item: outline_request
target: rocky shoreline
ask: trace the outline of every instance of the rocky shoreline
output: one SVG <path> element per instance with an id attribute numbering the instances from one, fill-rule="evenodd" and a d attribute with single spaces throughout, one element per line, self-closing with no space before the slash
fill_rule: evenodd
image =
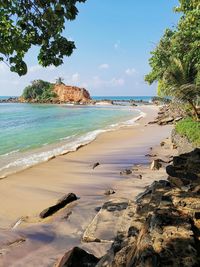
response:
<path id="1" fill-rule="evenodd" d="M 199 266 L 200 262 L 200 198 L 199 194 L 200 190 L 200 149 L 196 149 L 188 154 L 183 154 L 173 158 L 173 164 L 166 167 L 168 179 L 156 181 L 146 189 L 146 191 L 139 195 L 133 205 L 135 212 L 131 220 L 131 225 L 126 233 L 119 234 L 116 238 L 110 250 L 99 262 L 96 266 L 100 267 L 107 266 L 117 267 L 128 266 Z"/>
<path id="2" fill-rule="evenodd" d="M 62 267 L 66 266 L 77 267 L 91 266 L 96 267 L 106 267 L 161 266 L 199 266 L 200 262 L 199 256 L 200 252 L 200 200 L 199 196 L 200 172 L 200 149 L 193 149 L 187 154 L 189 147 L 183 146 L 181 155 L 179 151 L 179 137 L 172 134 L 172 137 L 164 139 L 158 146 L 149 148 L 148 154 L 145 155 L 148 163 L 129 165 L 119 172 L 119 182 L 101 193 L 105 197 L 101 203 L 92 205 L 92 213 L 89 206 L 84 207 L 86 212 L 92 214 L 84 226 L 79 222 L 81 230 L 72 233 L 78 235 L 81 241 L 77 243 L 72 243 L 60 253 L 51 257 L 51 266 Z M 60 218 L 56 223 L 57 227 L 65 221 L 70 224 L 74 210 L 81 204 L 81 199 L 73 193 L 69 193 L 53 203 L 42 208 L 36 217 L 21 217 L 14 225 L 9 236 L 9 243 L 3 243 L 0 252 L 0 256 L 4 257 L 12 251 L 22 250 L 24 246 L 29 246 L 29 235 L 36 234 L 39 239 L 44 233 L 40 232 L 43 227 L 49 227 L 51 221 Z M 147 124 L 149 120 L 146 120 L 142 129 L 171 129 L 171 126 Z M 96 159 L 90 167 L 92 171 L 98 171 L 102 167 L 100 159 Z M 163 107 L 159 112 L 159 116 L 169 115 L 164 111 L 167 107 Z M 40 231 L 36 231 L 35 223 L 41 225 Z M 51 230 L 46 232 L 44 236 L 52 235 Z M 69 234 L 66 228 L 61 228 L 66 230 L 65 235 Z M 102 250 L 99 254 L 97 249 Z M 150 181 L 154 181 L 150 186 Z M 136 197 L 139 192 L 143 192 Z M 64 242 L 61 237 L 60 242 Z"/>
<path id="3" fill-rule="evenodd" d="M 65 104 L 84 105 L 93 105 L 97 104 L 108 105 L 124 105 L 127 103 L 128 103 L 133 106 L 142 105 L 150 105 L 151 103 L 147 101 L 143 100 L 131 100 L 133 99 L 127 100 L 111 100 L 107 99 L 97 100 L 92 99 L 87 101 L 81 102 L 83 101 L 66 101 L 57 99 L 45 100 L 25 100 L 21 97 L 11 97 L 4 99 L 0 99 L 0 104 L 3 103 L 18 103 L 45 104 Z"/>
<path id="4" fill-rule="evenodd" d="M 112 198 L 101 207 L 96 216 L 86 230 L 83 236 L 83 242 L 109 242 L 109 233 L 113 238 L 113 228 L 117 234 L 111 246 L 106 255 L 98 259 L 85 251 L 75 248 L 68 252 L 57 262 L 55 266 L 60 267 L 68 266 L 121 267 L 131 267 L 135 266 L 139 267 L 180 266 L 188 267 L 196 266 L 200 266 L 200 160 L 200 149 L 197 148 L 188 153 L 179 154 L 178 143 L 173 143 L 174 138 L 162 141 L 160 145 L 166 156 L 161 155 L 153 150 L 147 156 L 152 159 L 152 163 L 149 167 L 156 173 L 160 169 L 166 170 L 165 177 L 152 183 L 145 191 L 137 196 L 135 200 L 129 199 Z M 105 214 L 110 214 L 113 227 L 107 232 L 108 240 L 103 240 L 98 232 L 99 224 L 104 221 Z M 122 171 L 122 175 L 139 174 L 142 180 L 141 174 L 145 167 L 141 166 L 134 166 L 133 169 Z M 162 116 L 169 116 L 166 111 L 167 107 L 163 107 L 158 117 L 163 120 Z M 174 150 L 173 155 L 169 154 L 170 149 Z M 174 123 L 179 114 L 173 117 Z M 184 148 L 188 151 L 188 147 Z M 77 256 L 79 260 L 77 263 Z"/>

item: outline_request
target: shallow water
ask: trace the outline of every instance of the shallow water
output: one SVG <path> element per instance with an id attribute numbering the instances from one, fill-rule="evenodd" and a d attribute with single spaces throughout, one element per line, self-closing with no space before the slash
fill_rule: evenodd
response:
<path id="1" fill-rule="evenodd" d="M 142 114 L 138 109 L 130 107 L 108 106 L 79 106 L 59 105 L 37 104 L 20 104 L 6 103 L 0 105 L 0 177 L 8 173 L 19 170 L 46 160 L 54 156 L 76 150 L 80 145 L 84 145 L 95 139 L 97 135 L 102 132 L 114 129 L 124 125 L 132 125 L 137 117 Z"/>

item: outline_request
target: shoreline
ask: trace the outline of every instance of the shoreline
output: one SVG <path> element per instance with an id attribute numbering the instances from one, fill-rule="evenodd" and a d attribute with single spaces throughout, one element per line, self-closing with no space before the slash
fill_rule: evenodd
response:
<path id="1" fill-rule="evenodd" d="M 138 107 L 132 110 L 139 112 L 138 116 L 121 122 L 116 124 L 112 124 L 104 128 L 95 130 L 91 132 L 87 132 L 87 133 L 77 137 L 78 139 L 72 140 L 68 143 L 64 142 L 56 143 L 44 147 L 44 151 L 41 147 L 30 151 L 25 154 L 13 162 L 11 162 L 4 166 L 0 168 L 0 180 L 5 179 L 12 175 L 17 173 L 22 172 L 39 164 L 47 162 L 57 157 L 71 153 L 75 152 L 84 146 L 88 145 L 92 142 L 95 141 L 98 136 L 104 133 L 112 131 L 116 131 L 124 127 L 134 127 L 137 122 L 138 121 L 146 116 L 146 113 L 142 112 Z M 20 166 L 21 162 L 27 157 L 34 162 L 29 162 L 29 164 L 25 166 Z M 69 136 L 62 139 L 73 138 Z M 13 154 L 13 152 L 10 152 L 5 155 Z M 93 136 L 89 139 L 90 134 Z M 145 108 L 142 105 L 140 108 Z M 18 161 L 19 166 L 16 165 Z M 7 168 L 9 170 L 4 172 Z M 70 148 L 66 148 L 67 145 Z M 40 158 L 40 160 L 37 159 Z"/>
<path id="2" fill-rule="evenodd" d="M 130 127 L 122 127 L 116 130 L 106 132 L 99 134 L 95 140 L 73 152 L 58 156 L 51 160 L 40 163 L 10 175 L 6 178 L 0 180 L 0 191 L 7 191 L 7 189 L 3 187 L 8 185 L 13 187 L 13 181 L 16 187 L 21 187 L 23 184 L 29 187 L 37 188 L 39 186 L 45 192 L 49 186 L 45 184 L 40 185 L 40 181 L 39 177 L 43 178 L 44 174 L 46 180 L 49 174 L 49 166 L 55 175 L 55 170 L 57 170 L 61 180 L 60 182 L 66 182 L 62 174 L 60 174 L 61 170 L 69 172 L 79 181 L 82 178 L 77 179 L 77 173 L 73 170 L 79 168 L 85 172 L 90 172 L 94 163 L 100 161 L 104 161 L 105 156 L 105 152 L 102 147 L 103 145 L 108 151 L 108 155 L 113 153 L 113 146 L 123 150 L 123 144 L 117 144 L 117 139 L 124 143 L 129 153 L 131 153 L 131 148 L 129 148 L 129 140 L 133 134 L 138 136 L 138 130 L 144 132 L 144 127 L 157 113 L 158 107 L 149 106 L 141 108 L 142 112 L 146 113 L 147 115 L 139 121 L 139 124 L 135 124 Z M 9 196 L 6 197 L 0 196 L 0 203 L 8 203 L 4 206 L 10 207 L 12 211 L 8 212 L 10 214 L 16 213 L 17 215 L 13 221 L 12 219 L 12 224 L 19 218 L 30 214 L 29 208 L 26 208 L 23 212 L 23 208 L 24 203 L 20 201 L 21 203 L 19 211 L 21 212 L 13 211 Z M 117 164 L 122 166 L 117 168 L 117 173 L 112 173 L 110 179 L 116 180 L 120 177 L 119 173 L 124 164 L 127 164 L 130 159 L 128 158 L 122 165 L 119 153 L 118 152 L 113 154 L 113 161 L 116 157 Z M 41 198 L 42 205 L 40 209 L 37 209 L 38 212 L 56 201 L 56 197 L 52 198 L 47 194 L 48 201 L 41 196 L 36 189 L 36 195 L 39 194 L 39 199 Z M 56 191 L 60 191 L 59 187 L 55 190 L 53 186 L 56 186 L 56 181 L 53 176 L 52 179 L 53 183 L 50 190 Z M 24 193 L 24 201 L 31 198 L 28 194 Z M 81 158 L 84 164 L 79 164 L 76 158 Z M 77 190 L 76 185 L 69 189 L 72 192 Z M 21 193 L 17 190 L 13 190 L 13 195 L 17 195 Z M 0 212 L 0 222 L 5 221 Z M 67 161 L 69 165 L 64 166 L 62 161 Z M 37 179 L 33 180 L 33 175 L 37 175 Z M 132 141 L 132 146 L 137 146 L 134 141 Z M 85 177 L 81 177 L 86 180 L 86 185 L 89 181 Z M 55 193 L 56 196 L 62 196 L 58 193 Z M 104 166 L 99 166 L 97 170 L 102 168 Z M 106 183 L 105 179 L 101 178 L 104 183 Z M 98 176 L 103 177 L 102 172 Z M 144 139 L 139 141 L 143 143 Z M 33 208 L 33 214 L 36 213 Z M 90 173 L 90 177 L 94 174 Z M 90 155 L 95 155 L 94 158 Z M 100 151 L 95 152 L 96 149 Z M 27 210 L 28 214 L 24 211 Z M 34 200 L 34 193 L 33 198 Z"/>
<path id="3" fill-rule="evenodd" d="M 147 114 L 145 118 L 141 119 L 138 124 L 131 127 L 125 127 L 115 131 L 103 133 L 97 137 L 94 141 L 75 152 L 60 156 L 48 162 L 42 163 L 24 171 L 10 176 L 9 179 L 5 179 L 0 182 L 0 189 L 2 193 L 0 196 L 0 203 L 4 203 L 0 210 L 0 247 L 5 247 L 5 244 L 24 238 L 27 241 L 11 246 L 7 245 L 2 257 L 2 264 L 6 264 L 6 266 L 18 266 L 17 263 L 26 266 L 34 266 L 37 264 L 42 267 L 53 266 L 57 259 L 74 246 L 80 246 L 93 253 L 98 256 L 103 256 L 110 247 L 110 243 L 83 243 L 82 240 L 83 233 L 96 214 L 95 209 L 100 206 L 111 198 L 123 197 L 133 199 L 156 179 L 159 179 L 164 173 L 151 171 L 148 166 L 150 162 L 145 155 L 150 151 L 150 147 L 158 145 L 164 138 L 168 137 L 171 130 L 171 126 L 161 127 L 157 125 L 147 125 L 157 114 L 157 110 L 150 107 L 143 107 Z M 72 203 L 54 215 L 47 219 L 39 220 L 38 215 L 42 210 L 54 204 L 60 197 L 71 192 L 75 193 L 80 198 L 77 202 Z M 138 164 L 147 168 L 147 173 L 141 180 L 133 177 L 120 175 L 120 171 Z M 13 230 L 8 229 L 22 217 L 26 219 L 19 225 Z M 112 196 L 105 196 L 104 191 L 111 188 L 117 192 Z M 99 166 L 93 170 L 92 165 L 96 162 L 100 162 Z M 41 254 L 43 260 L 41 264 Z M 53 257 L 49 257 L 50 253 Z"/>

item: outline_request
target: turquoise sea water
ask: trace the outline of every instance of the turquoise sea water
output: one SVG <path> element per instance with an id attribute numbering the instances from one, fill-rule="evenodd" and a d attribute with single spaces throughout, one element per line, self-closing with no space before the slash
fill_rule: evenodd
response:
<path id="1" fill-rule="evenodd" d="M 115 101 L 124 100 L 136 100 L 151 101 L 152 97 L 153 96 L 93 96 L 92 98 L 95 100 L 103 100 L 105 99 L 110 100 L 114 100 L 112 101 L 117 100 Z M 8 99 L 10 96 L 0 96 L 0 99 Z M 13 97 L 14 97 L 16 96 L 11 96 Z"/>
<path id="2" fill-rule="evenodd" d="M 79 106 L 59 105 L 37 104 L 22 104 L 4 103 L 0 105 L 0 176 L 38 163 L 47 160 L 51 157 L 70 151 L 76 150 L 78 146 L 86 144 L 95 139 L 98 134 L 102 132 L 112 130 L 123 125 L 132 125 L 137 117 L 142 115 L 138 108 L 115 106 Z"/>
<path id="3" fill-rule="evenodd" d="M 150 102 L 152 100 L 152 96 L 93 96 L 95 97 L 91 97 L 95 100 L 101 100 L 105 99 L 107 100 L 118 101 L 122 100 L 124 101 L 133 100 L 137 101 L 141 100 Z"/>

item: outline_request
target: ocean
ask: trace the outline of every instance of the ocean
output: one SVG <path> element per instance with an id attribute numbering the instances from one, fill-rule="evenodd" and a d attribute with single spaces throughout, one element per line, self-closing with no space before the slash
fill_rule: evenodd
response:
<path id="1" fill-rule="evenodd" d="M 138 118 L 143 115 L 137 107 L 125 106 L 80 106 L 42 104 L 0 103 L 0 178 L 8 174 L 28 167 L 47 160 L 54 156 L 66 153 L 70 151 L 75 151 L 78 147 L 89 143 L 97 137 L 101 133 L 107 131 L 111 131 L 122 126 L 126 126 L 133 125 Z M 102 97 L 103 100 L 108 97 Z"/>
<path id="2" fill-rule="evenodd" d="M 152 96 L 93 96 L 92 98 L 95 100 L 105 100 L 118 101 L 122 100 L 123 101 L 133 100 L 137 101 L 141 100 L 150 102 L 152 100 Z"/>

